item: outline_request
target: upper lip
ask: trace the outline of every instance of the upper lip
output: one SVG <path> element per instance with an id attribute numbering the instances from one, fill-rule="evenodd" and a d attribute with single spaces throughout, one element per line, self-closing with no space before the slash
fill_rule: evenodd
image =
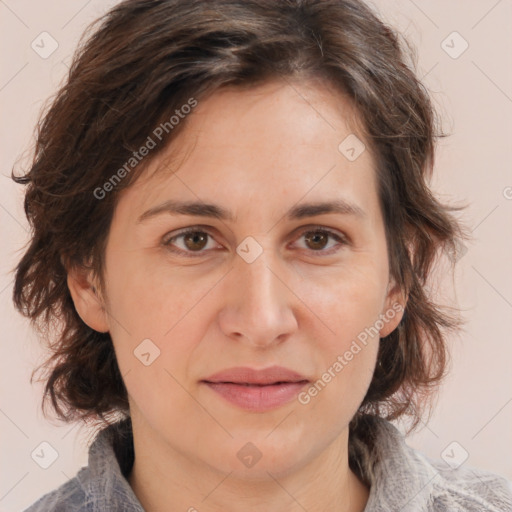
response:
<path id="1" fill-rule="evenodd" d="M 216 383 L 254 384 L 265 385 L 273 384 L 283 382 L 298 382 L 309 381 L 306 377 L 294 371 L 284 367 L 278 366 L 272 366 L 264 369 L 255 369 L 248 367 L 235 367 L 224 370 L 214 374 L 203 380 L 207 382 Z"/>

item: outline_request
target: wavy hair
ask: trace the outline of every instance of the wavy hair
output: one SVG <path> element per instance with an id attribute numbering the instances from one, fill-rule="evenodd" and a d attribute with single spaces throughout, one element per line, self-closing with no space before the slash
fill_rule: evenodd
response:
<path id="1" fill-rule="evenodd" d="M 33 159 L 26 173 L 12 178 L 26 187 L 24 206 L 31 229 L 31 239 L 16 269 L 13 297 L 16 308 L 30 320 L 48 340 L 51 355 L 38 370 L 45 370 L 43 410 L 48 400 L 61 420 L 106 419 L 111 412 L 129 415 L 126 389 L 118 367 L 110 335 L 92 330 L 77 315 L 65 278 L 71 265 L 92 268 L 102 284 L 106 240 L 119 193 L 135 181 L 150 161 L 186 127 L 186 119 L 162 135 L 162 143 L 100 200 L 94 194 L 144 143 L 153 129 L 165 122 L 192 97 L 200 101 L 224 86 L 250 88 L 270 80 L 315 80 L 328 83 L 347 96 L 355 107 L 366 143 L 375 157 L 380 203 L 385 224 L 391 274 L 409 299 L 400 326 L 381 341 L 373 379 L 351 426 L 351 439 L 364 439 L 365 414 L 393 419 L 409 416 L 415 428 L 447 370 L 447 332 L 461 323 L 454 314 L 427 295 L 426 288 L 436 259 L 445 252 L 452 260 L 465 233 L 453 214 L 458 208 L 441 204 L 427 186 L 432 173 L 436 138 L 443 136 L 428 92 L 414 72 L 412 48 L 360 0 L 125 0 L 92 24 L 82 37 L 65 82 L 39 120 Z"/>

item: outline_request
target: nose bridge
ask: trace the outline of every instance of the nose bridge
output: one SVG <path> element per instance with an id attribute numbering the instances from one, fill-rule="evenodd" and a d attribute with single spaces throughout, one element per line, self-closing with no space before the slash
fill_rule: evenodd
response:
<path id="1" fill-rule="evenodd" d="M 236 259 L 232 273 L 232 299 L 227 301 L 225 305 L 223 328 L 227 336 L 235 333 L 253 344 L 264 345 L 274 342 L 283 335 L 291 332 L 296 324 L 291 306 L 289 302 L 293 296 L 282 281 L 279 271 L 278 259 L 269 248 L 264 248 L 259 244 L 259 254 L 254 260 L 247 256 L 258 249 L 253 240 L 248 240 L 246 246 L 243 241 L 238 248 L 239 255 Z"/>
<path id="2" fill-rule="evenodd" d="M 243 289 L 244 291 L 243 295 L 247 297 L 247 300 L 252 307 L 258 308 L 263 306 L 267 306 L 269 311 L 277 306 L 280 301 L 278 297 L 281 293 L 280 287 L 282 285 L 276 276 L 273 267 L 275 267 L 274 260 L 270 249 L 265 249 L 254 261 L 249 262 L 240 257 L 241 261 L 237 261 L 237 270 L 240 276 L 241 283 L 244 283 Z"/>

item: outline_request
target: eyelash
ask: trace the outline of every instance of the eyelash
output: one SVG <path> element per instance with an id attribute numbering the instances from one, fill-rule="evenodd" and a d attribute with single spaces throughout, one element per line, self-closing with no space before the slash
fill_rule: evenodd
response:
<path id="1" fill-rule="evenodd" d="M 213 235 L 208 230 L 203 228 L 200 226 L 196 226 L 187 228 L 170 237 L 164 237 L 163 244 L 168 250 L 176 254 L 191 257 L 202 257 L 207 251 L 203 250 L 199 251 L 185 251 L 171 246 L 171 243 L 177 239 L 192 233 L 204 233 L 213 239 Z M 347 245 L 348 241 L 345 237 L 331 230 L 321 226 L 309 226 L 301 232 L 299 238 L 309 233 L 324 233 L 336 240 L 341 245 Z M 331 255 L 340 249 L 333 247 L 328 250 L 309 250 L 308 252 L 325 256 Z"/>

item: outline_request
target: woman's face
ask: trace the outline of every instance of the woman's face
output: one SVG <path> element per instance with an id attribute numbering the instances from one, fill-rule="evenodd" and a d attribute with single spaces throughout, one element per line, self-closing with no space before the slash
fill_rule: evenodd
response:
<path id="1" fill-rule="evenodd" d="M 332 91 L 303 84 L 272 82 L 246 92 L 227 88 L 200 102 L 189 116 L 185 129 L 173 143 L 181 156 L 152 176 L 149 172 L 123 192 L 115 212 L 106 250 L 106 290 L 109 314 L 104 317 L 104 328 L 110 332 L 128 393 L 133 421 L 151 435 L 145 442 L 164 446 L 175 454 L 222 471 L 240 471 L 253 476 L 284 473 L 317 457 L 336 439 L 344 435 L 369 386 L 375 366 L 379 341 L 396 327 L 401 317 L 400 298 L 390 283 L 384 224 L 379 205 L 374 162 L 347 124 L 351 109 L 346 100 Z M 279 365 L 300 375 L 294 378 L 279 372 L 269 375 L 267 385 L 244 385 L 262 376 L 237 371 L 216 379 L 212 375 L 240 366 L 260 370 Z M 213 205 L 177 213 L 169 207 L 183 202 Z M 149 171 L 163 165 L 164 154 L 150 163 Z M 193 228 L 195 234 L 181 235 L 183 228 Z M 328 203 L 340 208 L 310 207 Z"/>

